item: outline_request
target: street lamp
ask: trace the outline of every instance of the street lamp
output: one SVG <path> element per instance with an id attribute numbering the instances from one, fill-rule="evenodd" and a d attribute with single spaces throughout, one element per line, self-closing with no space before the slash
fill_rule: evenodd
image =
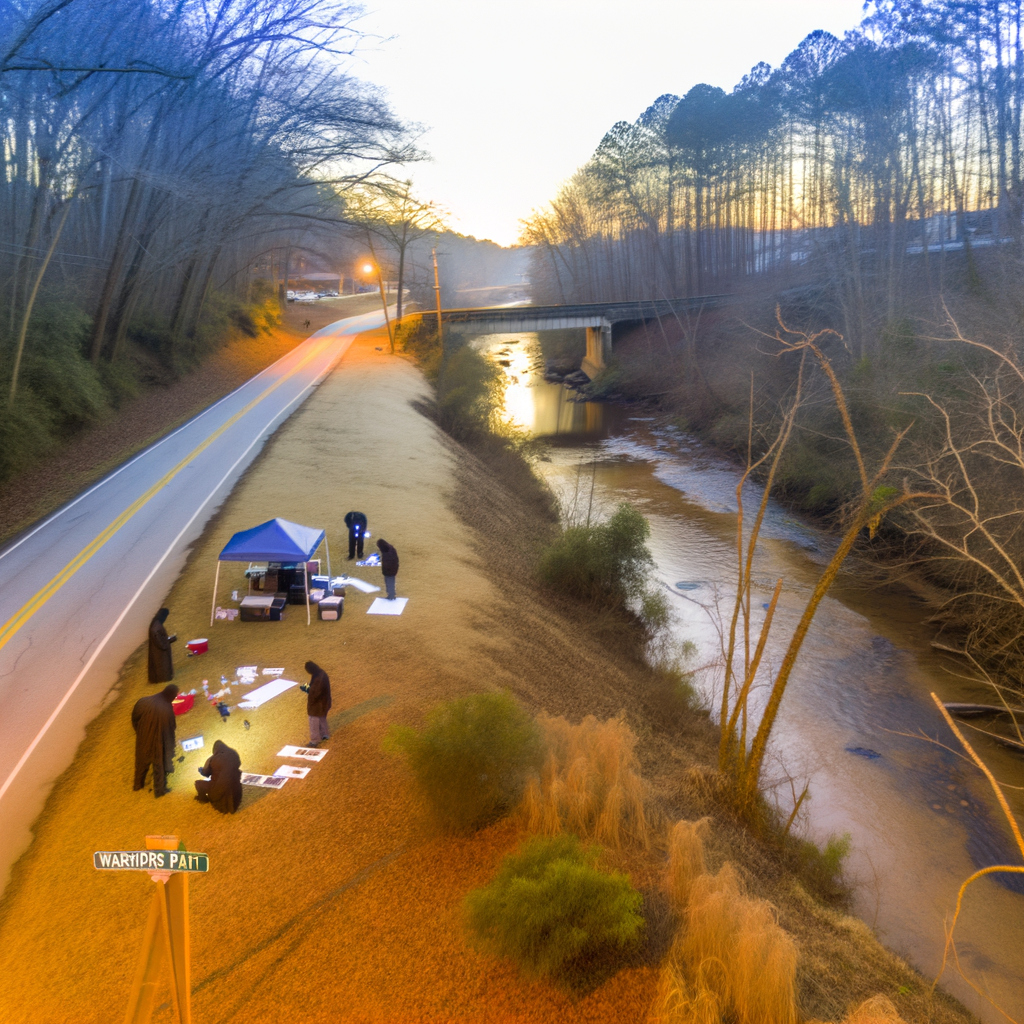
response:
<path id="1" fill-rule="evenodd" d="M 378 284 L 386 323 L 388 332 L 391 353 L 394 354 L 394 338 L 388 311 L 383 281 L 379 265 L 369 262 L 363 264 L 362 270 L 365 274 L 369 275 L 375 272 Z"/>

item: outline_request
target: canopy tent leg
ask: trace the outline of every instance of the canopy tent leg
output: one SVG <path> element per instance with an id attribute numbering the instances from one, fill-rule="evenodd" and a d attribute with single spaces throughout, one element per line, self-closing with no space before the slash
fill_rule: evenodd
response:
<path id="1" fill-rule="evenodd" d="M 332 578 L 331 573 L 331 569 L 329 549 L 329 545 L 327 541 L 326 533 L 325 532 L 324 543 L 326 552 L 327 566 L 327 575 L 329 580 Z"/>
<path id="2" fill-rule="evenodd" d="M 307 612 L 307 627 L 311 624 L 309 595 L 308 576 L 308 569 L 305 562 L 303 563 L 305 592 Z"/>
<path id="3" fill-rule="evenodd" d="M 213 593 L 213 599 L 211 607 L 211 614 L 210 625 L 214 625 L 214 619 L 216 607 L 216 598 L 219 580 L 219 572 L 221 563 L 218 559 L 215 576 L 215 581 Z"/>

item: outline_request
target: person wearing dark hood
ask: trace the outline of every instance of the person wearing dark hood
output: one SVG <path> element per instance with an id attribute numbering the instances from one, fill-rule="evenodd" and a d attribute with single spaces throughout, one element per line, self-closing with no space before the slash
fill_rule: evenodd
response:
<path id="1" fill-rule="evenodd" d="M 170 682 L 174 674 L 171 651 L 171 644 L 177 639 L 176 635 L 168 636 L 164 624 L 169 614 L 169 609 L 161 608 L 151 622 L 149 628 L 148 674 L 150 683 Z"/>
<path id="2" fill-rule="evenodd" d="M 175 717 L 173 702 L 178 693 L 178 687 L 172 683 L 158 693 L 140 699 L 135 703 L 131 716 L 132 724 L 136 734 L 134 790 L 143 790 L 149 766 L 153 767 L 154 796 L 159 797 L 167 793 L 166 775 L 174 770 L 173 756 L 175 745 Z"/>
<path id="3" fill-rule="evenodd" d="M 234 813 L 241 804 L 243 791 L 241 780 L 240 758 L 237 752 L 218 739 L 214 742 L 212 755 L 198 772 L 206 778 L 195 782 L 198 801 L 211 803 L 220 813 Z"/>
<path id="4" fill-rule="evenodd" d="M 349 549 L 348 560 L 352 560 L 357 554 L 362 560 L 364 552 L 364 541 L 368 523 L 365 513 L 350 510 L 344 517 L 344 522 L 349 532 Z"/>
<path id="5" fill-rule="evenodd" d="M 307 661 L 304 668 L 311 676 L 310 683 L 300 688 L 307 694 L 307 713 L 309 718 L 310 738 L 309 746 L 317 747 L 321 741 L 329 739 L 327 715 L 332 705 L 329 675 L 312 661 Z"/>
<path id="6" fill-rule="evenodd" d="M 396 549 L 382 538 L 377 540 L 377 546 L 380 552 L 382 572 L 385 580 L 387 600 L 396 600 L 395 581 L 399 567 L 399 557 Z"/>

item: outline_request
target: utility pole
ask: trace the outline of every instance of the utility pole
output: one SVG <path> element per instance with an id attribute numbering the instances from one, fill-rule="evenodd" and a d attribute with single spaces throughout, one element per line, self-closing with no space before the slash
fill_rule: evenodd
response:
<path id="1" fill-rule="evenodd" d="M 388 312 L 386 294 L 379 264 L 378 265 L 375 260 L 374 265 L 375 269 L 382 301 L 383 310 L 389 336 L 390 350 L 394 355 L 394 337 Z"/>
<path id="2" fill-rule="evenodd" d="M 432 248 L 432 254 L 434 277 L 434 287 L 436 300 L 437 320 L 437 328 L 442 354 L 444 350 L 441 295 L 440 297 L 440 290 L 436 246 Z"/>

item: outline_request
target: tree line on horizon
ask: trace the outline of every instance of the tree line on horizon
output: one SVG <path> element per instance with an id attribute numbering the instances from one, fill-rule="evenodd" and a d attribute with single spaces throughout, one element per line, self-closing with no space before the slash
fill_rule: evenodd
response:
<path id="1" fill-rule="evenodd" d="M 590 160 L 562 185 L 554 199 L 523 222 L 522 242 L 534 246 L 532 278 L 538 301 L 592 301 L 621 298 L 650 299 L 724 292 L 755 278 L 783 286 L 818 270 L 841 284 L 845 331 L 864 353 L 868 302 L 893 315 L 909 275 L 937 293 L 944 283 L 949 251 L 974 274 L 973 255 L 979 243 L 1011 242 L 1017 252 L 1024 238 L 1024 169 L 1021 156 L 1024 60 L 1021 0 L 873 0 L 862 22 L 841 40 L 823 30 L 810 33 L 777 69 L 760 62 L 730 91 L 698 83 L 683 96 L 661 95 L 634 123 L 618 122 L 604 136 Z"/>

